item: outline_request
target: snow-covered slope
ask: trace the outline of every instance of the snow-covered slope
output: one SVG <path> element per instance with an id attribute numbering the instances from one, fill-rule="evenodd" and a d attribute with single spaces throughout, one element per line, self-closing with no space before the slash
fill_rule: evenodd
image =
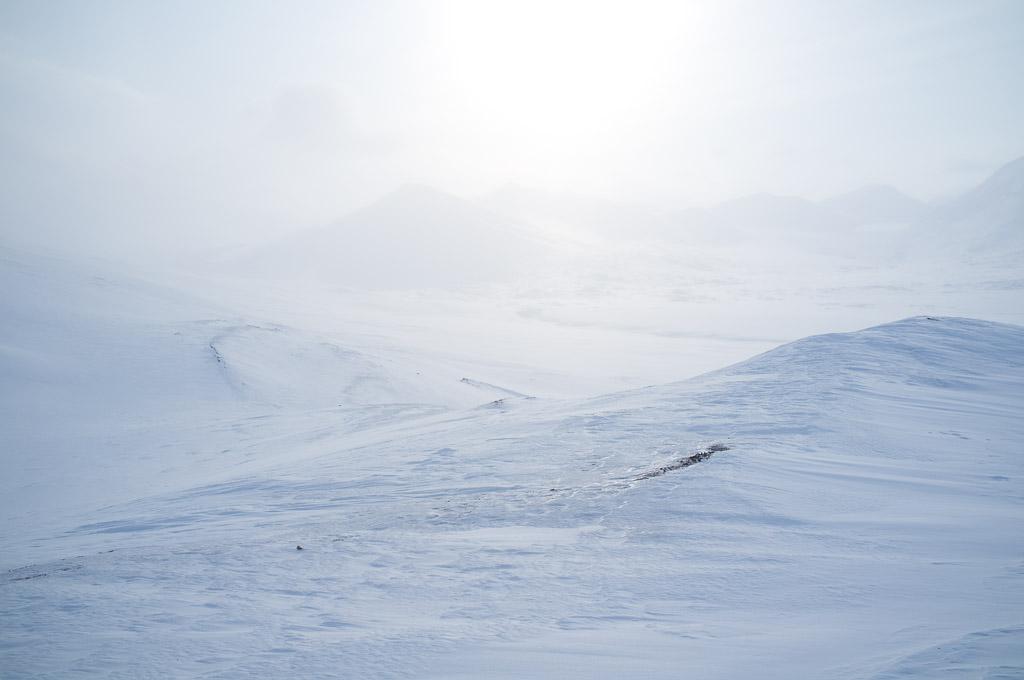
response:
<path id="1" fill-rule="evenodd" d="M 3 669 L 8 677 L 64 677 L 78 672 L 139 678 L 164 674 L 212 677 L 695 677 L 1013 677 L 1024 672 L 1024 505 L 1020 483 L 1024 470 L 1024 328 L 965 319 L 919 317 L 854 333 L 811 337 L 697 379 L 582 401 L 551 402 L 514 397 L 472 410 L 366 417 L 355 427 L 324 411 L 262 431 L 237 427 L 234 446 L 249 450 L 249 464 L 196 476 L 191 488 L 93 509 L 66 531 L 46 538 L 47 550 L 65 557 L 17 566 L 0 581 Z"/>
<path id="2" fill-rule="evenodd" d="M 27 529 L 55 526 L 98 503 L 113 503 L 169 487 L 189 485 L 197 475 L 220 474 L 251 459 L 251 450 L 236 445 L 238 431 L 269 436 L 294 419 L 307 423 L 307 413 L 330 408 L 335 423 L 360 422 L 367 411 L 386 413 L 430 412 L 475 406 L 506 395 L 501 389 L 463 383 L 459 367 L 370 339 L 349 338 L 274 323 L 178 289 L 136 278 L 103 262 L 84 263 L 2 247 L 0 251 L 0 463 L 0 495 L 7 545 L 28 543 Z M 13 555 L 9 551 L 0 564 L 9 564 Z"/>
<path id="3" fill-rule="evenodd" d="M 918 237 L 926 249 L 940 251 L 970 260 L 994 258 L 1018 264 L 1024 251 L 1024 158 L 1020 158 L 1002 167 L 978 187 L 951 201 L 937 206 L 922 218 L 917 227 Z"/>

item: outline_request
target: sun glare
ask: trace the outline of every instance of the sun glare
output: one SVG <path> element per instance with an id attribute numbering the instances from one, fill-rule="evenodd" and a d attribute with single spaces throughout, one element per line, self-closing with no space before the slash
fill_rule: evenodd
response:
<path id="1" fill-rule="evenodd" d="M 573 156 L 593 137 L 614 134 L 665 97 L 671 75 L 684 67 L 701 17 L 693 6 L 681 3 L 645 3 L 625 5 L 620 3 L 570 1 L 550 3 L 538 2 L 497 3 L 451 2 L 443 10 L 445 86 L 455 105 L 457 117 L 484 134 L 500 137 L 508 142 L 541 146 Z"/>

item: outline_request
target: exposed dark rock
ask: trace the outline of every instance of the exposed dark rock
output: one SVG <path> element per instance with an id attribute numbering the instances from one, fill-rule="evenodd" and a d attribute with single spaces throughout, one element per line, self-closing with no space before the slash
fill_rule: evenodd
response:
<path id="1" fill-rule="evenodd" d="M 637 481 L 657 477 L 673 471 L 688 467 L 700 462 L 704 461 L 710 458 L 714 453 L 729 450 L 730 447 L 721 443 L 715 443 L 689 456 L 680 459 L 674 463 L 657 468 L 643 473 L 636 478 Z"/>

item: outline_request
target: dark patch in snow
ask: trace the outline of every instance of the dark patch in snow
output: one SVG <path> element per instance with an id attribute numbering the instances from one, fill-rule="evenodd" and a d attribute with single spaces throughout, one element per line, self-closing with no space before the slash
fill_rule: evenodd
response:
<path id="1" fill-rule="evenodd" d="M 55 573 L 63 572 L 67 572 L 80 569 L 82 565 L 73 563 L 65 566 L 57 566 L 49 571 L 42 570 L 37 566 L 31 566 L 14 569 L 7 572 L 6 577 L 6 582 L 10 583 L 14 582 L 31 580 L 48 576 Z"/>
<path id="2" fill-rule="evenodd" d="M 225 365 L 226 363 L 222 355 L 212 340 L 208 344 L 209 349 L 213 352 L 214 357 L 217 363 L 221 365 Z"/>
<path id="3" fill-rule="evenodd" d="M 700 462 L 704 461 L 710 458 L 714 453 L 729 450 L 730 447 L 721 443 L 715 443 L 689 456 L 682 458 L 675 462 L 646 472 L 636 477 L 636 481 L 648 479 L 664 475 L 670 472 L 688 467 Z"/>
<path id="4" fill-rule="evenodd" d="M 29 580 L 46 576 L 49 574 L 45 572 L 41 572 L 39 573 L 31 574 L 23 576 L 14 577 L 9 580 L 13 581 L 20 581 Z"/>

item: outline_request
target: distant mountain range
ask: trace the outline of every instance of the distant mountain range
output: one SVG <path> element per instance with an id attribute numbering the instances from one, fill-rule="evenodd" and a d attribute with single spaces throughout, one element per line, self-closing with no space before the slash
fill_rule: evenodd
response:
<path id="1" fill-rule="evenodd" d="M 507 276 L 522 263 L 530 260 L 543 250 L 543 243 L 507 219 L 477 204 L 422 185 L 406 185 L 330 226 L 305 232 L 251 252 L 240 259 L 244 270 L 254 274 L 317 279 L 342 285 L 388 288 L 444 286 L 493 281 Z"/>
<path id="2" fill-rule="evenodd" d="M 508 280 L 543 262 L 557 262 L 565 254 L 552 244 L 559 238 L 646 241 L 688 247 L 740 248 L 810 254 L 902 257 L 909 253 L 967 254 L 976 259 L 993 253 L 1001 258 L 1024 250 L 1024 157 L 1006 165 L 979 186 L 950 201 L 932 206 L 885 185 L 874 185 L 819 201 L 767 194 L 744 196 L 709 207 L 667 212 L 640 205 L 545 192 L 510 184 L 472 202 L 423 185 L 407 185 L 329 226 L 312 230 L 248 252 L 234 262 L 245 272 L 261 276 L 310 278 L 345 286 L 377 288 L 446 287 Z"/>
<path id="3" fill-rule="evenodd" d="M 819 204 L 835 213 L 844 216 L 857 224 L 873 224 L 910 222 L 921 216 L 926 210 L 925 203 L 909 196 L 890 186 L 884 185 L 870 185 L 860 189 L 824 200 Z"/>
<path id="4" fill-rule="evenodd" d="M 1020 158 L 1004 166 L 977 187 L 954 199 L 933 207 L 915 226 L 916 233 L 932 247 L 947 251 L 960 251 L 972 257 L 1018 258 L 1024 254 L 1024 158 Z"/>

